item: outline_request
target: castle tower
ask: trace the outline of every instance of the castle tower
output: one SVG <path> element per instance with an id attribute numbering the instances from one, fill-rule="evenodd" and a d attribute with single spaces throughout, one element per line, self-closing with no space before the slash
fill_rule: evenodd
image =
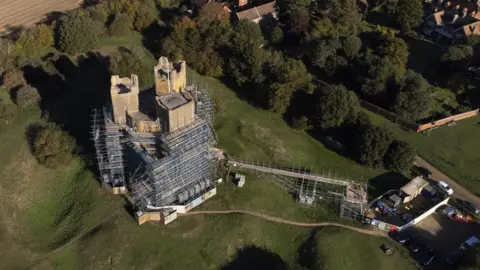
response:
<path id="1" fill-rule="evenodd" d="M 132 74 L 130 79 L 129 77 L 121 78 L 117 75 L 111 76 L 111 91 L 110 89 L 113 112 L 113 118 L 115 123 L 120 124 L 126 124 L 127 120 L 127 113 L 139 112 L 139 84 L 137 75 Z"/>
<path id="2" fill-rule="evenodd" d="M 167 57 L 160 57 L 158 65 L 154 67 L 155 85 L 156 94 L 161 95 L 170 93 L 175 92 L 180 93 L 186 86 L 186 61 L 179 61 L 175 63 L 169 62 Z"/>

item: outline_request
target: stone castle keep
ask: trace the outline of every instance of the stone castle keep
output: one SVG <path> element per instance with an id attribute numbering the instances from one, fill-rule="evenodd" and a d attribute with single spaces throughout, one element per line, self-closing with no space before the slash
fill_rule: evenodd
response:
<path id="1" fill-rule="evenodd" d="M 151 220 L 162 220 L 167 223 L 175 219 L 177 213 L 184 213 L 216 194 L 216 175 L 217 157 L 212 151 L 217 139 L 212 126 L 213 114 L 213 104 L 207 92 L 187 84 L 186 69 L 186 61 L 171 63 L 166 57 L 162 57 L 154 68 L 155 88 L 150 90 L 140 91 L 138 76 L 132 74 L 130 78 L 121 78 L 117 75 L 111 76 L 111 102 L 101 110 L 94 110 L 92 130 L 100 174 L 104 185 L 115 193 L 129 192 L 136 209 L 136 217 L 139 224 Z"/>

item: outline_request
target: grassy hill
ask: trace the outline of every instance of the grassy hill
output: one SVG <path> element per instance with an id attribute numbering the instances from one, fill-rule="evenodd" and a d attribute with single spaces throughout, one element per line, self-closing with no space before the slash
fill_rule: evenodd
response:
<path id="1" fill-rule="evenodd" d="M 182 217 L 167 226 L 156 224 L 137 225 L 133 219 L 128 206 L 122 198 L 113 196 L 102 189 L 84 161 L 79 158 L 66 167 L 53 170 L 44 168 L 31 155 L 27 132 L 31 124 L 44 123 L 39 110 L 20 111 L 9 123 L 0 123 L 0 239 L 2 243 L 0 269 L 16 269 L 34 265 L 39 269 L 218 269 L 235 269 L 239 265 L 259 266 L 264 258 L 270 257 L 289 268 L 314 269 L 300 261 L 300 255 L 311 234 L 310 230 L 264 221 L 257 218 L 239 215 Z M 260 160 L 269 160 L 289 165 L 294 163 L 314 170 L 365 181 L 382 172 L 365 168 L 331 151 L 305 133 L 294 130 L 287 126 L 280 116 L 257 108 L 242 100 L 230 89 L 216 80 L 196 75 L 195 80 L 213 91 L 218 109 L 216 127 L 221 146 L 234 155 Z M 248 175 L 246 186 L 240 190 L 227 181 L 219 187 L 219 194 L 198 209 L 245 209 L 299 221 L 338 220 L 331 206 L 323 204 L 313 208 L 306 208 L 300 205 L 284 190 L 268 180 Z M 88 126 L 89 100 L 85 91 L 97 91 L 89 87 L 102 78 L 89 79 L 67 95 L 67 99 L 54 105 L 63 109 L 55 113 L 69 129 L 81 138 L 84 145 L 88 140 Z M 322 255 L 327 257 L 346 252 L 342 246 L 319 243 L 318 247 L 323 248 Z M 408 269 L 413 265 L 404 257 L 395 254 L 395 266 Z M 361 240 L 355 248 L 376 250 L 379 239 L 365 246 Z M 337 235 L 336 241 L 348 242 L 355 233 Z M 373 250 L 368 256 L 382 261 L 385 255 Z M 63 249 L 55 250 L 73 239 L 77 241 Z M 341 264 L 328 269 L 345 269 Z M 364 263 L 352 257 L 352 261 Z M 49 257 L 43 257 L 53 251 Z"/>
<path id="2" fill-rule="evenodd" d="M 459 121 L 456 125 L 450 127 L 446 125 L 440 127 L 434 130 L 429 134 L 423 134 L 405 130 L 384 118 L 375 114 L 369 113 L 373 121 L 380 125 L 384 126 L 402 139 L 409 142 L 416 147 L 419 155 L 463 186 L 480 196 L 480 175 L 478 172 L 478 166 L 480 159 L 478 152 L 480 148 L 479 131 L 480 133 L 479 117 L 474 117 L 464 120 Z"/>

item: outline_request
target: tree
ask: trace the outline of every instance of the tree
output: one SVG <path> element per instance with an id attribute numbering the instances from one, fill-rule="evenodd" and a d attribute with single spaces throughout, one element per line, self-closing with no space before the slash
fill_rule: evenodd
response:
<path id="1" fill-rule="evenodd" d="M 333 128 L 341 126 L 352 113 L 356 111 L 359 103 L 358 97 L 353 92 L 348 90 L 342 85 L 326 85 L 321 91 L 317 92 L 316 112 L 314 118 L 314 124 L 318 127 L 325 129 Z"/>
<path id="2" fill-rule="evenodd" d="M 465 251 L 465 253 L 459 261 L 457 265 L 457 269 L 460 270 L 480 270 L 480 244 L 479 246 L 478 244 L 474 246 L 469 248 Z"/>
<path id="3" fill-rule="evenodd" d="M 351 59 L 358 55 L 359 52 L 362 46 L 362 42 L 360 38 L 353 36 L 345 36 L 340 39 L 341 40 L 342 48 L 344 56 L 350 59 Z"/>
<path id="4" fill-rule="evenodd" d="M 141 4 L 139 0 L 115 0 L 113 1 L 108 1 L 107 3 L 107 7 L 110 13 L 110 14 L 125 13 L 133 17 L 137 12 Z"/>
<path id="5" fill-rule="evenodd" d="M 93 20 L 89 17 L 85 16 L 80 13 L 73 13 L 62 18 L 59 24 L 58 33 L 58 49 L 61 51 L 72 55 L 85 52 L 98 46 L 99 41 L 105 32 L 103 23 Z"/>
<path id="6" fill-rule="evenodd" d="M 268 34 L 270 35 L 269 38 L 270 42 L 274 44 L 277 44 L 282 42 L 284 38 L 284 34 L 282 29 L 278 26 L 277 26 Z"/>
<path id="7" fill-rule="evenodd" d="M 397 113 L 401 115 L 405 115 L 411 117 L 409 118 L 417 119 L 421 118 L 423 114 L 428 110 L 430 102 L 429 92 L 430 86 L 426 80 L 419 74 L 409 69 L 401 82 L 393 105 L 393 110 Z"/>
<path id="8" fill-rule="evenodd" d="M 404 172 L 412 166 L 416 153 L 415 148 L 407 142 L 399 140 L 394 140 L 390 145 L 384 159 L 384 165 L 386 169 L 397 172 Z"/>
<path id="9" fill-rule="evenodd" d="M 421 0 L 398 0 L 395 13 L 395 19 L 400 28 L 403 33 L 408 34 L 416 27 L 420 25 L 423 19 L 424 13 L 422 2 Z"/>
<path id="10" fill-rule="evenodd" d="M 13 69 L 4 72 L 2 76 L 2 82 L 1 86 L 5 88 L 10 89 L 20 86 L 24 85 L 26 83 L 23 72 L 19 70 Z"/>
<path id="11" fill-rule="evenodd" d="M 37 89 L 29 85 L 28 85 L 21 87 L 16 93 L 16 102 L 19 107 L 23 109 L 26 109 L 32 107 L 36 105 L 40 102 L 41 98 L 39 94 Z"/>
<path id="12" fill-rule="evenodd" d="M 267 94 L 268 103 L 267 106 L 272 111 L 280 113 L 284 113 L 287 107 L 289 106 L 292 95 L 295 91 L 307 85 L 311 81 L 311 77 L 302 61 L 288 57 L 279 55 L 274 55 L 268 58 L 271 60 L 267 64 Z"/>
<path id="13" fill-rule="evenodd" d="M 357 79 L 360 85 L 361 92 L 369 96 L 378 98 L 385 93 L 387 87 L 390 80 L 394 75 L 394 69 L 393 65 L 388 58 L 384 57 L 382 58 L 373 54 L 367 53 L 363 59 L 361 59 L 360 65 L 358 68 L 360 75 Z"/>
<path id="14" fill-rule="evenodd" d="M 286 26 L 286 28 L 289 34 L 291 34 L 295 36 L 302 37 L 308 32 L 309 27 L 310 15 L 306 7 L 296 7 L 288 14 L 288 18 Z"/>
<path id="15" fill-rule="evenodd" d="M 356 156 L 359 162 L 365 165 L 372 167 L 381 167 L 383 164 L 384 157 L 393 139 L 393 135 L 387 130 L 383 127 L 369 124 L 363 127 L 359 135 L 356 147 Z"/>
<path id="16" fill-rule="evenodd" d="M 267 59 L 267 54 L 264 49 L 261 48 L 264 43 L 263 35 L 258 24 L 245 20 L 241 20 L 234 28 L 234 33 L 229 47 L 231 54 L 227 67 L 227 72 L 235 81 L 240 86 L 244 85 L 248 82 L 256 84 L 262 83 L 265 78 L 263 74 L 263 67 Z"/>
<path id="17" fill-rule="evenodd" d="M 385 41 L 384 44 L 379 47 L 379 53 L 381 56 L 388 57 L 393 66 L 395 70 L 395 77 L 398 82 L 402 78 L 406 71 L 406 67 L 409 55 L 408 46 L 404 40 L 400 38 L 393 38 L 395 39 Z"/>
<path id="18" fill-rule="evenodd" d="M 122 36 L 126 36 L 130 34 L 132 30 L 133 26 L 133 21 L 132 17 L 124 13 L 119 13 L 121 14 L 116 14 L 114 19 L 110 25 L 109 26 L 109 32 L 111 36 L 121 37 Z"/>
<path id="19" fill-rule="evenodd" d="M 16 49 L 23 54 L 28 57 L 36 57 L 40 56 L 49 48 L 53 46 L 54 40 L 53 32 L 52 28 L 44 24 L 39 24 L 33 28 L 29 28 L 22 31 L 19 36 L 15 43 Z"/>
<path id="20" fill-rule="evenodd" d="M 362 16 L 355 0 L 318 0 L 318 8 L 316 8 L 315 13 L 321 20 L 327 19 L 331 21 L 334 27 L 336 35 L 348 36 L 346 35 L 356 36 L 358 33 L 358 29 L 361 24 L 361 20 Z"/>
<path id="21" fill-rule="evenodd" d="M 444 73 L 446 74 L 450 74 L 453 72 L 457 73 L 461 73 L 466 71 L 469 65 L 469 61 L 472 57 L 474 53 L 472 46 L 458 45 L 456 46 L 449 46 L 445 52 L 442 55 L 440 59 Z"/>
<path id="22" fill-rule="evenodd" d="M 143 55 L 140 55 L 134 51 L 131 51 L 125 48 L 121 48 L 118 52 L 111 55 L 109 64 L 110 68 L 110 73 L 114 75 L 118 75 L 121 77 L 129 77 L 133 74 L 137 74 L 139 78 L 140 86 L 142 88 L 150 87 L 154 84 L 154 80 L 152 76 L 151 70 L 151 66 L 149 66 L 145 63 L 141 61 Z"/>
<path id="23" fill-rule="evenodd" d="M 40 164 L 50 168 L 55 168 L 61 165 L 67 164 L 72 159 L 75 146 L 75 140 L 67 132 L 62 131 L 60 127 L 54 124 L 50 124 L 42 129 L 34 139 L 33 144 L 33 154 Z"/>
<path id="24" fill-rule="evenodd" d="M 155 6 L 154 2 L 151 0 L 144 0 L 140 5 L 135 15 L 134 22 L 134 26 L 137 31 L 141 31 L 145 29 L 149 26 L 154 22 L 158 15 L 158 11 Z"/>
<path id="25" fill-rule="evenodd" d="M 337 50 L 341 47 L 341 44 L 337 38 L 328 38 L 314 41 L 311 45 L 311 49 L 309 50 L 308 57 L 314 67 L 324 68 L 328 60 L 328 58 L 336 54 Z"/>

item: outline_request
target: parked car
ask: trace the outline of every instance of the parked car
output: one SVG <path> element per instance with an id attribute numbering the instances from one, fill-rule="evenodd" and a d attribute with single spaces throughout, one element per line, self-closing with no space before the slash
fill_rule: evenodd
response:
<path id="1" fill-rule="evenodd" d="M 423 167 L 418 166 L 416 167 L 419 173 L 423 176 L 429 179 L 433 178 L 432 177 L 432 175 L 431 171 Z"/>
<path id="2" fill-rule="evenodd" d="M 458 249 L 447 257 L 446 260 L 448 264 L 453 265 L 463 256 L 464 252 L 464 250 Z"/>
<path id="3" fill-rule="evenodd" d="M 435 257 L 435 253 L 436 253 L 435 249 L 431 248 L 422 248 L 420 252 L 419 253 L 419 261 L 422 265 L 426 266 L 430 264 L 433 260 Z"/>
<path id="4" fill-rule="evenodd" d="M 480 207 L 479 207 L 473 203 L 469 201 L 461 200 L 458 202 L 466 209 L 475 214 L 480 214 Z"/>
<path id="5" fill-rule="evenodd" d="M 460 249 L 465 250 L 477 244 L 480 244 L 480 239 L 474 236 L 471 237 L 463 243 L 462 244 L 460 247 Z"/>
<path id="6" fill-rule="evenodd" d="M 449 195 L 452 195 L 453 193 L 453 189 L 446 183 L 442 181 L 439 181 L 441 182 L 437 182 L 439 183 L 437 184 L 440 189 Z"/>

